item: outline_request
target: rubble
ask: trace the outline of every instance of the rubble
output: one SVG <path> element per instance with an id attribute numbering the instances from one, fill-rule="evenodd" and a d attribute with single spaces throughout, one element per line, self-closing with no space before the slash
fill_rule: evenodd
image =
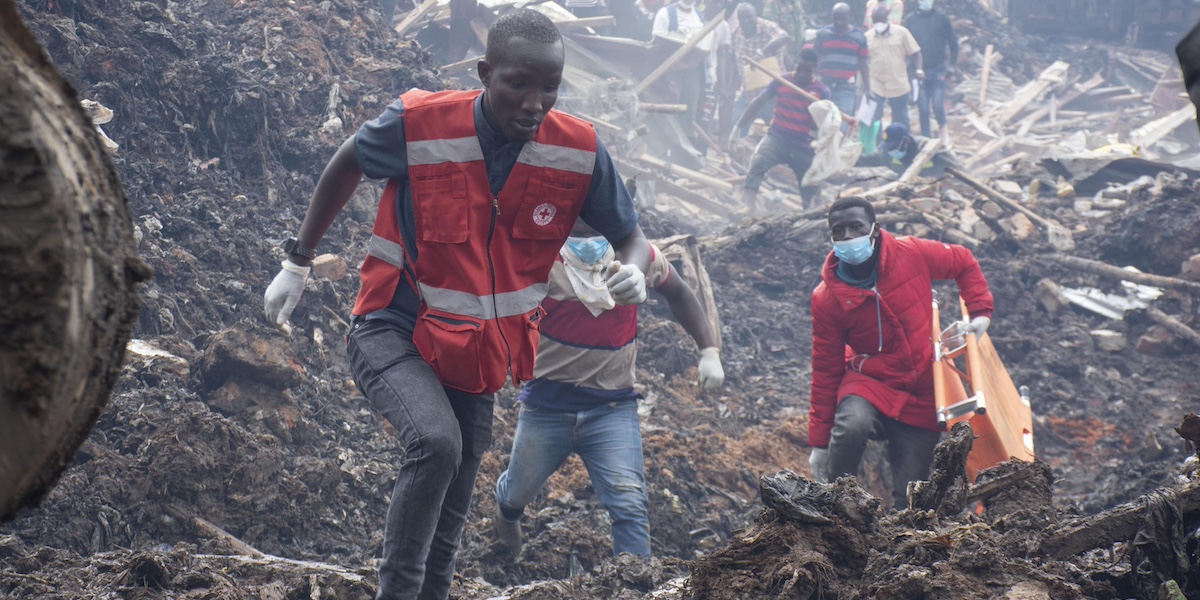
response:
<path id="1" fill-rule="evenodd" d="M 890 512 L 884 450 L 872 443 L 861 477 L 824 486 L 807 482 L 807 388 L 811 347 L 808 300 L 829 247 L 823 208 L 803 209 L 789 173 L 767 179 L 776 213 L 747 219 L 730 199 L 749 148 L 697 157 L 683 145 L 669 115 L 644 108 L 673 102 L 652 84 L 638 97 L 634 88 L 681 44 L 627 48 L 643 60 L 602 61 L 591 44 L 620 44 L 572 25 L 567 36 L 570 87 L 561 106 L 591 119 L 636 191 L 643 225 L 651 237 L 676 239 L 677 255 L 718 314 L 728 384 L 717 394 L 695 388 L 694 348 L 660 301 L 642 309 L 639 384 L 654 558 L 646 563 L 610 555 L 607 518 L 578 459 L 568 461 L 529 510 L 526 550 L 514 564 L 491 536 L 492 485 L 505 464 L 515 422 L 512 389 L 498 395 L 493 449 L 484 460 L 461 552 L 455 597 L 467 599 L 752 597 L 788 594 L 822 597 L 1151 597 L 1148 583 L 1168 577 L 1167 549 L 1131 544 L 1130 516 L 1172 494 L 1190 503 L 1195 481 L 1179 485 L 1180 464 L 1196 465 L 1195 444 L 1170 433 L 1194 398 L 1196 346 L 1163 316 L 1193 331 L 1199 326 L 1194 284 L 1180 267 L 1200 249 L 1200 183 L 1176 162 L 1193 128 L 1180 126 L 1137 152 L 1155 170 L 1113 177 L 1090 195 L 1088 176 L 1055 173 L 1040 162 L 1049 146 L 1068 146 L 1125 170 L 1135 128 L 1182 109 L 1156 106 L 1148 79 L 1164 55 L 1102 45 L 1051 56 L 970 0 L 946 0 L 967 43 L 950 136 L 965 176 L 933 179 L 859 167 L 824 185 L 823 198 L 874 190 L 879 220 L 891 231 L 971 246 L 997 297 L 992 339 L 1017 383 L 1029 386 L 1040 462 L 1007 465 L 967 487 L 954 469 L 943 469 L 921 511 Z M 67 16 L 29 5 L 21 13 L 83 96 L 110 106 L 117 117 L 107 124 L 141 237 L 139 250 L 159 275 L 142 289 L 135 355 L 91 438 L 47 501 L 0 529 L 0 593 L 17 598 L 208 594 L 226 598 L 371 597 L 383 519 L 401 450 L 350 380 L 344 357 L 345 309 L 352 303 L 380 186 L 364 184 L 323 243 L 332 271 L 311 278 L 287 339 L 262 323 L 261 295 L 283 256 L 278 246 L 296 228 L 321 166 L 356 125 L 377 115 L 398 92 L 464 74 L 476 57 L 450 65 L 380 27 L 372 5 L 342 3 L 114 4 L 75 0 Z M 1063 290 L 1122 291 L 1126 265 L 1138 268 L 1163 295 L 1117 319 L 1072 305 Z M 1121 541 L 1069 533 L 1099 515 L 1120 521 Z M 446 18 L 433 0 L 412 27 Z M 1000 124 L 1007 100 L 1019 94 L 1029 102 Z M 1072 66 L 1040 78 L 1055 57 Z M 1193 508 L 1181 520 L 1188 535 L 1197 527 Z M 948 283 L 938 287 L 939 299 L 955 297 Z M 1139 133 L 1143 142 L 1173 123 Z M 1133 575 L 1145 560 L 1154 576 Z M 670 155 L 653 144 L 680 143 Z M 1197 593 L 1180 575 L 1181 593 Z"/>

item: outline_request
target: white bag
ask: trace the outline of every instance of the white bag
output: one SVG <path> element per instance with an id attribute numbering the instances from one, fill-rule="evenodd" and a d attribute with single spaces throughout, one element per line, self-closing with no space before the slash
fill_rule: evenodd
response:
<path id="1" fill-rule="evenodd" d="M 812 164 L 803 178 L 802 186 L 811 186 L 822 182 L 829 178 L 854 166 L 862 153 L 862 144 L 857 140 L 857 136 L 845 136 L 841 130 L 841 117 L 839 109 L 829 100 L 822 100 L 810 104 L 809 111 L 818 129 L 818 136 L 814 145 L 815 155 Z"/>

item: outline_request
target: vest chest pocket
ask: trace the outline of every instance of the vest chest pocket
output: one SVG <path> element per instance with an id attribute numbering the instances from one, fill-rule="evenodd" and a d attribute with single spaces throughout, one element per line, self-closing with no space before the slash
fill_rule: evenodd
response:
<path id="1" fill-rule="evenodd" d="M 517 211 L 513 227 L 513 237 L 520 239 L 564 241 L 574 223 L 572 215 L 577 213 L 573 208 L 580 189 L 579 183 L 538 177 L 532 177 L 526 187 L 525 196 Z"/>
<path id="2" fill-rule="evenodd" d="M 444 385 L 469 393 L 482 393 L 486 387 L 482 366 L 481 351 L 486 323 L 479 319 L 446 313 L 423 306 L 414 329 L 413 341 L 422 357 L 432 368 Z"/>
<path id="3" fill-rule="evenodd" d="M 412 191 L 417 223 L 417 235 L 421 241 L 440 243 L 464 243 L 469 237 L 468 205 L 466 177 L 460 170 L 455 169 L 444 173 L 410 177 L 410 184 Z"/>

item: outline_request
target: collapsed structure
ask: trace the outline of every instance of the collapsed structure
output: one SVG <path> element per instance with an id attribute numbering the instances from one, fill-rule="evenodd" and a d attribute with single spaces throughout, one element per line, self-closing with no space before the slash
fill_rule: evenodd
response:
<path id="1" fill-rule="evenodd" d="M 939 470 L 916 511 L 887 513 L 877 504 L 886 470 L 869 469 L 857 484 L 816 485 L 780 471 L 802 472 L 807 456 L 808 298 L 829 245 L 821 209 L 801 212 L 787 176 L 774 179 L 779 214 L 765 219 L 739 220 L 727 194 L 737 176 L 719 156 L 687 168 L 652 150 L 648 110 L 674 110 L 632 91 L 645 79 L 611 78 L 589 65 L 572 74 L 589 85 L 563 99 L 593 121 L 640 192 L 643 226 L 655 238 L 692 234 L 685 253 L 708 274 L 730 380 L 720 396 L 703 396 L 690 384 L 683 332 L 654 308 L 643 312 L 640 374 L 654 559 L 647 564 L 609 556 L 603 515 L 578 463 L 568 463 L 535 506 L 527 549 L 515 564 L 492 543 L 488 490 L 503 466 L 515 417 L 498 408 L 495 448 L 480 473 L 455 592 L 461 598 L 913 597 L 925 594 L 1026 597 L 1154 597 L 1171 582 L 1195 594 L 1195 471 L 1180 472 L 1195 449 L 1174 433 L 1194 394 L 1200 225 L 1196 183 L 1185 162 L 1196 129 L 1181 120 L 1179 90 L 1168 95 L 1171 62 L 1164 54 L 1114 46 L 1063 47 L 1059 65 L 987 10 L 965 0 L 948 2 L 970 49 L 951 130 L 963 167 L 944 179 L 910 179 L 859 169 L 826 186 L 827 197 L 854 189 L 874 197 L 881 223 L 892 231 L 970 245 L 985 266 L 998 306 L 992 339 L 1017 380 L 1031 388 L 1040 463 L 1003 469 L 967 488 L 957 466 L 970 439 L 959 430 L 943 447 Z M 30 27 L 80 94 L 114 109 L 106 131 L 120 146 L 115 158 L 134 211 L 139 252 L 154 268 L 117 394 L 59 486 L 41 505 L 0 530 L 0 590 L 13 597 L 209 594 L 232 598 L 366 598 L 373 592 L 372 561 L 399 451 L 347 380 L 341 341 L 345 316 L 320 307 L 349 305 L 378 190 L 361 192 L 335 227 L 291 339 L 281 338 L 261 322 L 261 298 L 282 239 L 293 229 L 320 167 L 346 134 L 408 87 L 438 87 L 446 74 L 416 45 L 396 42 L 366 5 L 267 3 L 109 6 L 78 0 L 61 13 L 22 5 Z"/>

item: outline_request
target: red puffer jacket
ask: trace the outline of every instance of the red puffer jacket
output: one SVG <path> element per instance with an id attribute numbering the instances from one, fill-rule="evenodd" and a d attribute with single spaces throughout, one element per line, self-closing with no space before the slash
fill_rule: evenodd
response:
<path id="1" fill-rule="evenodd" d="M 821 281 L 812 294 L 813 346 L 809 444 L 814 447 L 828 447 L 838 401 L 849 394 L 864 397 L 886 416 L 914 426 L 937 431 L 932 372 L 932 280 L 955 280 L 971 317 L 992 316 L 993 297 L 976 259 L 966 247 L 912 237 L 896 237 L 881 229 L 877 291 L 853 287 L 840 280 L 836 274 L 838 260 L 831 252 L 825 262 Z"/>

